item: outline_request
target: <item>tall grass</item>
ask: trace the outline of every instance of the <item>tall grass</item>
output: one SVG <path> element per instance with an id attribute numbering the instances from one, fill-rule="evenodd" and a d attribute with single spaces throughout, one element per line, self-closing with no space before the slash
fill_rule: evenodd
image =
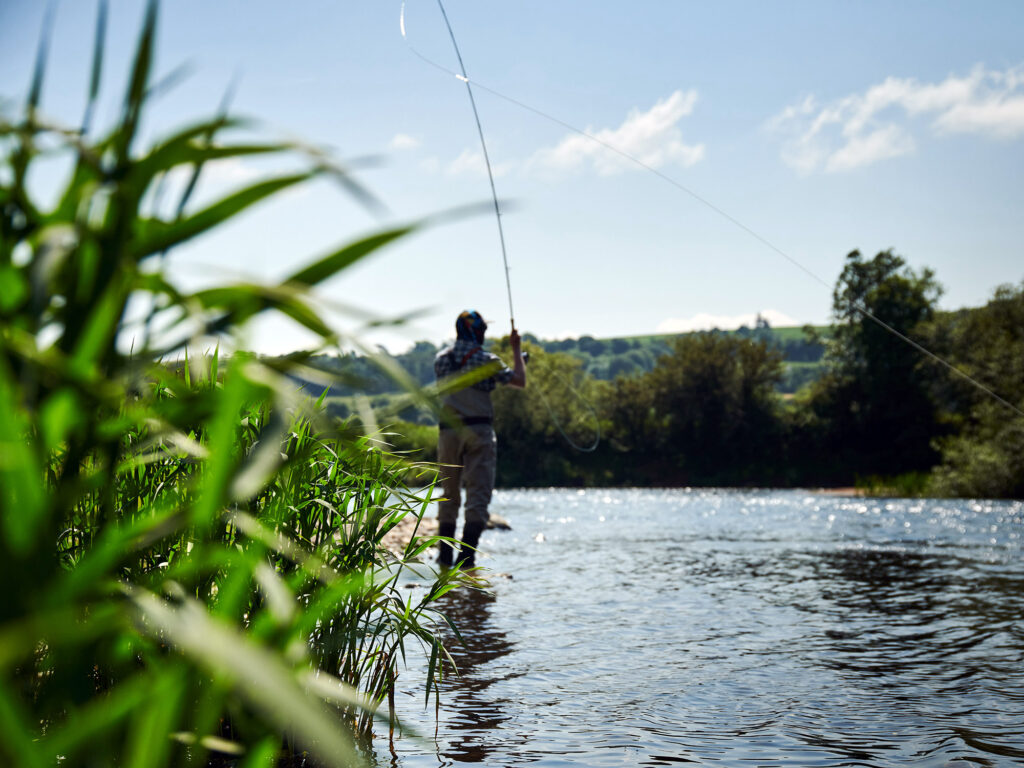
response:
<path id="1" fill-rule="evenodd" d="M 405 486 L 410 467 L 349 425 L 328 421 L 319 403 L 301 399 L 287 375 L 317 349 L 270 363 L 242 353 L 188 359 L 187 349 L 198 341 L 228 334 L 262 311 L 280 311 L 320 336 L 322 350 L 337 341 L 313 300 L 310 289 L 411 230 L 411 226 L 382 231 L 323 255 L 275 286 L 229 285 L 187 294 L 177 290 L 167 269 L 167 253 L 279 192 L 328 174 L 362 199 L 369 199 L 344 168 L 294 145 L 224 141 L 240 121 L 223 114 L 184 128 L 140 151 L 138 129 L 152 90 L 158 4 L 148 3 L 119 119 L 106 133 L 94 138 L 91 123 L 103 69 L 106 4 L 100 4 L 86 113 L 79 128 L 62 127 L 40 116 L 47 47 L 42 45 L 27 100 L 17 114 L 0 117 L 0 574 L 6 593 L 0 604 L 0 764 L 23 766 L 200 766 L 217 757 L 249 767 L 272 765 L 284 755 L 309 753 L 318 765 L 360 764 L 378 717 L 391 721 L 395 680 L 410 643 L 430 656 L 426 696 L 435 690 L 443 654 L 432 602 L 468 577 L 451 571 L 417 593 L 398 588 L 403 568 L 414 568 L 430 540 L 415 538 L 399 556 L 386 552 L 383 536 L 407 515 L 421 517 L 430 499 Z M 200 208 L 190 201 L 205 165 L 227 159 L 283 153 L 306 158 L 308 169 L 255 182 Z M 51 210 L 34 201 L 27 181 L 36 162 L 55 151 L 71 159 L 71 173 Z M 149 203 L 181 168 L 188 175 L 172 215 L 162 215 Z M 140 301 L 149 313 L 137 324 L 133 351 L 123 351 L 130 306 Z"/>

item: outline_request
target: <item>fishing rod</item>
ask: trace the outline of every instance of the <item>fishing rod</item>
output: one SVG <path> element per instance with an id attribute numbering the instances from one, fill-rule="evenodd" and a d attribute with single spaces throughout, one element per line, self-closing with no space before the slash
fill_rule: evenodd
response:
<path id="1" fill-rule="evenodd" d="M 829 290 L 833 287 L 825 280 L 773 242 L 726 211 L 672 177 L 613 144 L 546 112 L 478 82 L 472 81 L 477 88 L 579 135 L 603 147 L 656 176 L 711 210 L 764 245 L 786 261 Z M 1024 417 L 1024 411 L 956 366 L 884 321 L 862 305 L 855 303 L 851 307 L 864 317 L 973 386 L 1019 416 Z M 462 74 L 455 72 L 423 55 L 409 42 L 405 25 L 405 4 L 403 0 L 400 17 L 400 28 L 403 39 L 414 55 L 429 65 L 464 82 L 472 97 L 471 83 L 463 68 Z M 489 176 L 492 171 L 487 161 Z M 476 108 L 474 100 L 473 109 L 476 115 Z M 495 208 L 498 200 L 495 195 Z M 491 176 L 492 192 L 494 187 Z"/>
<path id="2" fill-rule="evenodd" d="M 438 5 L 443 18 L 459 64 L 460 73 L 452 73 L 460 80 L 465 83 L 482 149 L 490 186 L 498 232 L 504 269 L 511 328 L 515 332 L 515 315 L 513 304 L 508 257 L 502 221 L 502 215 L 485 137 L 470 80 L 467 74 L 458 44 L 442 1 L 438 0 Z M 564 439 L 574 448 L 582 452 L 594 452 L 601 441 L 600 421 L 596 410 L 570 383 L 568 387 L 593 415 L 595 426 L 595 439 L 590 445 L 580 445 L 564 429 L 542 388 L 537 391 L 553 423 Z M 400 26 L 403 38 L 407 40 L 404 19 L 405 4 L 403 1 L 400 18 Z"/>
<path id="3" fill-rule="evenodd" d="M 456 54 L 461 72 L 459 79 L 465 83 L 476 125 L 480 141 L 491 190 L 503 261 L 511 328 L 515 332 L 515 316 L 513 305 L 507 250 L 502 222 L 502 215 L 496 190 L 495 182 L 484 133 L 472 89 L 454 33 L 443 5 L 442 0 L 438 0 L 438 4 Z M 404 38 L 404 1 L 402 11 L 402 29 Z"/>

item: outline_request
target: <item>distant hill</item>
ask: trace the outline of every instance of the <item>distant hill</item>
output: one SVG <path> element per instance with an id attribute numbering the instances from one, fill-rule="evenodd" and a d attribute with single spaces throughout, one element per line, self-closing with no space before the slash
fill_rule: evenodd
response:
<path id="1" fill-rule="evenodd" d="M 540 340 L 528 335 L 523 337 L 550 352 L 564 352 L 580 359 L 589 374 L 601 380 L 611 380 L 619 376 L 650 371 L 659 357 L 669 353 L 674 339 L 688 334 L 665 334 L 599 339 L 590 336 L 554 341 Z M 715 331 L 764 341 L 782 351 L 785 364 L 785 376 L 777 389 L 783 393 L 791 393 L 818 376 L 825 347 L 820 343 L 809 340 L 803 327 L 785 327 L 773 328 L 765 324 L 752 329 L 745 327 L 732 331 Z M 820 337 L 827 337 L 829 329 L 826 325 L 812 328 Z"/>
<path id="2" fill-rule="evenodd" d="M 580 359 L 586 372 L 601 381 L 651 371 L 659 357 L 669 353 L 674 339 L 689 334 L 670 334 L 607 338 L 601 339 L 589 336 L 559 340 L 545 340 L 526 333 L 523 340 L 548 352 L 564 353 Z M 765 323 L 753 328 L 742 327 L 732 331 L 711 331 L 762 340 L 780 349 L 784 357 L 784 376 L 776 390 L 781 394 L 792 394 L 821 375 L 824 347 L 820 342 L 810 340 L 804 327 L 770 327 Z M 310 361 L 314 366 L 344 379 L 348 384 L 333 384 L 327 393 L 328 399 L 347 398 L 357 393 L 374 396 L 383 404 L 388 400 L 386 396 L 398 392 L 394 382 L 370 359 L 353 354 L 338 356 L 317 356 Z M 392 358 L 421 385 L 434 381 L 433 360 L 440 347 L 425 341 L 419 341 L 409 350 Z M 811 328 L 819 337 L 826 338 L 831 331 L 826 325 Z M 323 386 L 300 380 L 313 393 L 320 395 Z"/>

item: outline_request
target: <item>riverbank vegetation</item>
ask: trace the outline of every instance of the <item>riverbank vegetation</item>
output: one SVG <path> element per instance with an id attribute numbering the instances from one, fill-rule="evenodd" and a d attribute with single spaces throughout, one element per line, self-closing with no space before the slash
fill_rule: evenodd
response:
<path id="1" fill-rule="evenodd" d="M 499 484 L 510 486 L 581 485 L 702 486 L 858 486 L 875 493 L 1021 498 L 1024 492 L 1024 418 L 976 384 L 1024 410 L 1024 284 L 999 286 L 985 306 L 944 313 L 937 308 L 942 288 L 930 269 L 913 270 L 903 257 L 888 250 L 867 258 L 854 250 L 847 257 L 833 295 L 834 324 L 827 329 L 805 328 L 804 354 L 822 349 L 813 374 L 792 396 L 779 392 L 787 356 L 794 354 L 763 329 L 685 334 L 670 340 L 651 367 L 605 379 L 593 375 L 581 355 L 528 340 L 530 385 L 524 392 L 498 390 L 494 396 L 500 445 Z M 381 403 L 394 421 L 399 444 L 432 459 L 434 432 L 420 424 L 407 423 L 418 417 L 415 409 L 406 409 L 399 420 L 386 399 Z M 973 379 L 974 384 L 896 335 L 920 344 Z M 593 452 L 581 452 L 571 445 L 588 446 L 599 431 L 602 438 Z M 506 340 L 495 342 L 493 350 L 510 359 Z"/>
<path id="2" fill-rule="evenodd" d="M 422 519 L 431 495 L 408 488 L 409 472 L 424 470 L 390 453 L 377 437 L 327 417 L 321 404 L 297 391 L 293 379 L 312 355 L 339 343 L 314 302 L 312 288 L 413 229 L 383 230 L 319 257 L 277 285 L 232 284 L 184 294 L 174 284 L 168 266 L 174 247 L 223 225 L 279 192 L 325 176 L 368 199 L 345 167 L 300 146 L 235 139 L 241 121 L 219 114 L 140 148 L 146 103 L 162 86 L 152 74 L 157 4 L 150 1 L 118 121 L 97 138 L 90 123 L 103 69 L 104 8 L 102 4 L 85 115 L 80 126 L 58 126 L 39 113 L 46 63 L 42 48 L 25 107 L 0 119 L 0 576 L 6 592 L 0 604 L 0 764 L 30 768 L 53 766 L 359 765 L 365 763 L 371 735 L 391 729 L 396 679 L 409 652 L 429 658 L 425 693 L 435 694 L 444 651 L 433 601 L 470 577 L 457 572 L 422 574 L 422 589 L 409 591 L 401 583 L 430 541 L 414 538 L 396 555 L 382 545 L 383 537 L 399 523 Z M 269 362 L 247 354 L 191 356 L 188 350 L 224 338 L 265 310 L 283 312 L 319 337 L 317 348 Z M 191 194 L 209 164 L 250 156 L 275 156 L 302 165 L 299 170 L 254 182 L 210 203 L 196 203 Z M 33 197 L 32 175 L 44 163 L 63 163 L 68 179 L 51 206 Z"/>

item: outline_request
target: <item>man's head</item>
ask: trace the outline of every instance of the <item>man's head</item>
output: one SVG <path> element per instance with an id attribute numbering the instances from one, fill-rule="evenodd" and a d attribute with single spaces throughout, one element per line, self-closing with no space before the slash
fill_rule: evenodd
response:
<path id="1" fill-rule="evenodd" d="M 487 328 L 487 324 L 478 312 L 471 310 L 466 310 L 459 315 L 456 321 L 457 338 L 474 342 L 478 344 L 483 343 L 485 332 Z"/>

